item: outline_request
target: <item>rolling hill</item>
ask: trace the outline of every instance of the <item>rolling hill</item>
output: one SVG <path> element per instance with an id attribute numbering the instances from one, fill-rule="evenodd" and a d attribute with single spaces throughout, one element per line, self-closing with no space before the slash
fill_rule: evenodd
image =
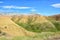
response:
<path id="1" fill-rule="evenodd" d="M 51 24 L 53 23 L 48 20 L 46 20 L 48 19 L 43 16 L 34 14 L 32 15 L 24 15 L 16 16 L 18 15 L 12 16 L 11 20 L 15 22 L 17 24 L 28 30 L 28 31 L 37 32 L 50 31 L 56 31 L 55 25 Z"/>
<path id="2" fill-rule="evenodd" d="M 2 37 L 3 36 L 8 38 L 9 37 L 10 38 L 10 37 L 15 37 L 15 36 L 32 36 L 33 38 L 38 37 L 39 39 L 40 40 L 40 37 L 39 36 L 47 36 L 48 35 L 51 36 L 53 34 L 54 37 L 56 35 L 56 38 L 58 36 L 60 37 L 59 35 L 60 35 L 60 21 L 59 21 L 60 20 L 60 16 L 58 15 L 49 16 L 47 17 L 47 16 L 38 15 L 38 14 L 31 14 L 31 15 L 11 15 L 11 16 L 7 16 L 7 15 L 0 16 L 0 37 Z M 38 35 L 40 35 L 38 36 Z M 21 38 L 19 37 L 19 38 Z M 58 19 L 57 18 L 58 18 Z M 56 19 L 57 19 L 57 20 Z M 52 37 L 53 38 L 53 37 Z"/>

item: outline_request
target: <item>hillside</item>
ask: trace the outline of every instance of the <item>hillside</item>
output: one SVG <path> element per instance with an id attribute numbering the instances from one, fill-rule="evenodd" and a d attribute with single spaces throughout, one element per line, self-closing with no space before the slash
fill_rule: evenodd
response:
<path id="1" fill-rule="evenodd" d="M 25 36 L 30 35 L 30 36 L 35 34 L 36 33 L 30 32 L 28 31 L 23 28 L 15 23 L 11 20 L 11 16 L 0 16 L 0 36 L 3 36 L 7 37 L 12 36 L 10 37 L 15 36 Z"/>
<path id="2" fill-rule="evenodd" d="M 60 30 L 60 14 L 58 14 L 56 15 L 48 16 L 47 18 L 51 23 L 52 21 L 53 25 L 55 25 L 56 28 L 59 32 Z"/>
<path id="3" fill-rule="evenodd" d="M 56 19 L 56 15 L 52 16 L 47 16 L 49 17 L 40 15 L 36 14 L 38 15 L 34 14 L 30 14 L 32 15 L 16 15 L 8 16 L 6 15 L 0 16 L 0 37 L 5 37 L 9 40 L 10 40 L 11 37 L 18 37 L 16 39 L 14 38 L 16 40 L 20 39 L 18 40 L 20 40 L 22 36 L 22 38 L 22 40 L 24 40 L 27 39 L 26 40 L 29 38 L 29 40 L 31 39 L 34 40 L 39 40 L 37 39 L 41 40 L 43 39 L 44 40 L 45 40 L 45 36 L 47 40 L 48 39 L 51 40 L 52 38 L 52 40 L 56 38 L 59 39 L 60 38 L 59 34 L 60 36 L 60 21 L 58 20 L 57 21 Z M 58 17 L 59 20 L 60 17 L 59 15 Z M 24 39 L 23 38 L 23 37 L 26 38 Z M 58 36 L 58 37 L 57 38 L 57 36 Z M 50 38 L 49 39 L 49 37 L 50 37 Z M 4 40 L 5 40 L 5 39 L 4 38 Z"/>
<path id="4" fill-rule="evenodd" d="M 54 25 L 48 20 L 46 20 L 48 19 L 43 16 L 34 14 L 32 15 L 24 15 L 16 16 L 18 15 L 12 16 L 11 20 L 12 18 L 12 22 L 13 21 L 17 24 L 21 26 L 29 31 L 38 32 L 51 31 L 56 31 L 56 29 Z"/>
<path id="5" fill-rule="evenodd" d="M 58 15 L 47 16 L 57 21 L 60 21 L 60 14 L 56 14 Z"/>

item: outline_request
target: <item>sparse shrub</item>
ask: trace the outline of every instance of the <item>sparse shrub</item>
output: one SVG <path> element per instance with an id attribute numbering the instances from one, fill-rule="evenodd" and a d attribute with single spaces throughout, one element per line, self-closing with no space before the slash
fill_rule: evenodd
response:
<path id="1" fill-rule="evenodd" d="M 0 31 L 0 35 L 2 33 L 1 29 Z"/>
<path id="2" fill-rule="evenodd" d="M 4 33 L 3 31 L 2 35 L 6 35 L 5 31 Z"/>

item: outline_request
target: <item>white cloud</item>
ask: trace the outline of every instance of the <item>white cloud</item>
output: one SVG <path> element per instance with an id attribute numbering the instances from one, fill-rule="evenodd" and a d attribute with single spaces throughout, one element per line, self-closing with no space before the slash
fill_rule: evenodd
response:
<path id="1" fill-rule="evenodd" d="M 32 7 L 28 7 L 24 6 L 26 7 L 22 6 L 24 7 L 16 6 L 1 6 L 2 8 L 13 9 L 11 8 L 16 9 L 30 9 Z"/>
<path id="2" fill-rule="evenodd" d="M 15 7 L 13 6 L 0 6 L 3 8 L 9 8 L 10 9 Z"/>
<path id="3" fill-rule="evenodd" d="M 58 4 L 52 4 L 51 6 L 56 8 L 60 8 L 60 3 L 56 3 Z"/>
<path id="4" fill-rule="evenodd" d="M 33 12 L 37 10 L 35 9 L 30 10 Z"/>
<path id="5" fill-rule="evenodd" d="M 0 1 L 0 3 L 3 3 L 3 1 Z"/>
<path id="6" fill-rule="evenodd" d="M 28 9 L 32 7 L 30 7 L 16 7 L 16 9 Z"/>

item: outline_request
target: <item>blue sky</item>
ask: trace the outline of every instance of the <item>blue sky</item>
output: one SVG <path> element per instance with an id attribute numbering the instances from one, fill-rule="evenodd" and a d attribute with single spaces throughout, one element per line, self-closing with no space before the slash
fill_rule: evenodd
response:
<path id="1" fill-rule="evenodd" d="M 60 14 L 60 0 L 0 0 L 0 12 L 14 12 L 23 13 L 24 14 L 25 13 L 36 12 L 42 15 L 49 15 Z"/>

